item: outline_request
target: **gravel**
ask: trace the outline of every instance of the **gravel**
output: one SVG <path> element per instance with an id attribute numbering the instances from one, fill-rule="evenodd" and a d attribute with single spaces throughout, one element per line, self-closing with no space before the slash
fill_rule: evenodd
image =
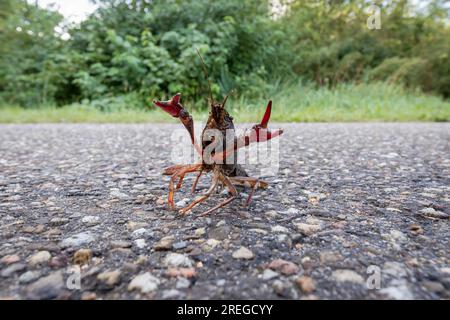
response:
<path id="1" fill-rule="evenodd" d="M 248 208 L 244 206 L 246 190 L 239 187 L 240 197 L 228 206 L 206 217 L 197 215 L 229 197 L 224 191 L 217 193 L 185 217 L 180 217 L 166 206 L 169 177 L 161 175 L 163 168 L 171 165 L 172 144 L 169 136 L 180 125 L 0 125 L 0 299 L 287 299 L 450 299 L 450 258 L 448 248 L 450 241 L 450 125 L 445 123 L 417 123 L 391 124 L 371 123 L 364 124 L 271 124 L 286 129 L 281 141 L 279 169 L 275 175 L 262 177 L 269 183 L 269 189 L 256 191 Z M 175 191 L 175 202 L 180 208 L 207 190 L 211 176 L 202 176 L 195 196 L 189 192 L 195 175 L 187 175 L 181 190 Z M 256 176 L 261 174 L 257 165 L 245 165 L 249 173 Z"/>
<path id="2" fill-rule="evenodd" d="M 148 293 L 157 289 L 160 282 L 158 278 L 147 272 L 147 273 L 142 274 L 135 277 L 131 282 L 128 287 L 128 290 L 132 291 L 133 290 L 138 290 L 142 292 L 140 293 Z"/>
<path id="3" fill-rule="evenodd" d="M 244 259 L 249 260 L 254 258 L 254 256 L 253 252 L 248 249 L 244 247 L 240 247 L 240 248 L 232 253 L 232 257 L 236 259 Z"/>

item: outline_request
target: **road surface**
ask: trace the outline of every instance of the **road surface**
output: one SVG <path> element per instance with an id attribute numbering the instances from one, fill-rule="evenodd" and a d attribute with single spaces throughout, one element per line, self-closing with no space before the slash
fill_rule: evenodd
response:
<path id="1" fill-rule="evenodd" d="M 198 214 L 226 199 L 225 191 L 217 194 L 183 218 L 168 210 L 165 203 L 169 178 L 161 175 L 162 168 L 173 164 L 170 134 L 180 125 L 0 125 L 0 297 L 16 299 L 204 299 L 208 298 L 319 299 L 427 299 L 450 298 L 450 224 L 450 125 L 426 123 L 394 124 L 368 124 L 272 124 L 272 128 L 283 127 L 285 132 L 280 141 L 279 169 L 275 176 L 265 177 L 271 187 L 257 191 L 249 209 L 243 206 L 246 190 L 240 190 L 242 196 L 227 207 L 207 217 L 197 218 Z M 175 201 L 180 206 L 197 197 L 189 193 L 194 176 L 186 178 L 183 188 L 176 192 Z M 204 193 L 210 181 L 210 176 L 203 176 L 196 194 Z M 260 175 L 258 168 L 248 165 L 249 173 Z"/>

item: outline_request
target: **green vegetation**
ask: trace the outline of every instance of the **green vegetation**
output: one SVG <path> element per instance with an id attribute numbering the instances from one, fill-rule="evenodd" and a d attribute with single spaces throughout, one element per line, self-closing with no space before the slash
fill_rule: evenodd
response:
<path id="1" fill-rule="evenodd" d="M 211 90 L 217 99 L 231 91 L 235 91 L 229 107 L 237 120 L 254 122 L 263 111 L 269 97 L 275 102 L 274 121 L 450 121 L 450 42 L 449 9 L 443 0 L 420 1 L 427 6 L 415 7 L 408 1 L 376 1 L 381 9 L 382 30 L 369 30 L 366 21 L 371 13 L 367 11 L 373 1 L 360 0 L 288 1 L 287 11 L 280 17 L 280 12 L 271 8 L 270 1 L 252 0 L 97 0 L 100 9 L 79 25 L 65 23 L 62 16 L 54 11 L 44 9 L 24 0 L 2 0 L 0 6 L 0 122 L 131 122 L 172 121 L 151 106 L 153 98 L 166 98 L 177 92 L 183 92 L 182 102 L 199 118 L 205 117 L 208 88 L 196 51 L 200 50 L 206 62 L 213 85 Z M 62 33 L 71 35 L 63 40 Z"/>
<path id="2" fill-rule="evenodd" d="M 273 99 L 275 103 L 272 117 L 273 121 L 288 122 L 311 122 L 383 121 L 450 121 L 450 102 L 438 97 L 425 95 L 419 91 L 415 92 L 407 91 L 401 86 L 390 85 L 382 83 L 356 85 L 346 84 L 338 85 L 335 89 L 323 88 L 318 89 L 311 85 L 291 84 L 276 93 L 274 88 Z M 168 116 L 160 110 L 130 109 L 125 107 L 102 111 L 96 106 L 75 104 L 62 107 L 46 107 L 26 109 L 19 107 L 12 107 L 0 109 L 0 123 L 82 123 L 86 122 L 99 123 L 136 123 L 159 122 L 175 122 L 174 118 Z M 249 100 L 241 98 L 234 99 L 230 98 L 228 104 L 229 110 L 237 121 L 253 123 L 259 120 L 264 112 L 267 99 L 262 98 Z M 205 121 L 208 113 L 204 110 L 192 110 L 195 121 Z"/>

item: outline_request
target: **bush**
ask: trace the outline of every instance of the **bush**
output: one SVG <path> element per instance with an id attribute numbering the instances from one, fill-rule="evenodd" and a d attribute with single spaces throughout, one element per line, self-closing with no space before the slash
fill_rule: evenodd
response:
<path id="1" fill-rule="evenodd" d="M 63 25 L 63 17 L 54 11 L 44 9 L 26 0 L 3 0 L 0 5 L 0 99 L 8 104 L 27 106 L 54 105 L 60 106 L 85 100 L 105 111 L 122 104 L 141 106 L 148 105 L 153 97 L 166 98 L 177 92 L 182 92 L 184 101 L 197 108 L 205 108 L 209 90 L 196 48 L 203 54 L 212 84 L 212 93 L 218 101 L 233 88 L 241 98 L 256 99 L 266 96 L 281 82 L 293 82 L 300 78 L 314 83 L 320 87 L 335 88 L 344 83 L 360 83 L 365 80 L 397 83 L 450 97 L 450 31 L 448 23 L 448 11 L 442 1 L 432 1 L 425 10 L 418 10 L 409 1 L 384 1 L 380 3 L 383 13 L 382 30 L 368 30 L 366 24 L 368 3 L 364 0 L 342 1 L 328 1 L 324 4 L 312 1 L 289 0 L 287 14 L 277 18 L 271 17 L 270 0 L 151 0 L 97 0 L 101 5 L 97 12 L 79 25 Z M 60 33 L 55 33 L 62 25 L 70 35 L 70 40 L 62 40 Z"/>
<path id="2" fill-rule="evenodd" d="M 369 71 L 367 76 L 370 81 L 387 81 L 388 83 L 401 84 L 411 88 L 425 88 L 429 72 L 429 65 L 427 61 L 421 58 L 401 58 L 396 57 L 387 59 L 377 67 Z"/>

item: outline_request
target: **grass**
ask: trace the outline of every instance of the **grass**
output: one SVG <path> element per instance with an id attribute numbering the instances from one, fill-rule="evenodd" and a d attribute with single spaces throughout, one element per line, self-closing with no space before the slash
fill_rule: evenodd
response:
<path id="1" fill-rule="evenodd" d="M 59 108 L 47 107 L 32 109 L 26 109 L 18 107 L 10 107 L 0 108 L 0 123 L 137 123 L 160 122 L 170 122 L 171 118 L 162 113 L 157 111 L 133 110 L 134 109 L 109 112 L 103 112 L 96 109 L 77 105 L 72 105 Z"/>
<path id="2" fill-rule="evenodd" d="M 315 88 L 311 86 L 292 85 L 279 90 L 271 96 L 274 102 L 273 121 L 302 122 L 330 122 L 377 121 L 450 121 L 450 101 L 446 101 L 439 97 L 427 95 L 420 92 L 407 90 L 399 86 L 388 85 L 383 83 L 376 83 L 372 84 L 361 84 L 357 85 L 347 84 L 341 85 L 333 90 L 326 88 Z M 236 116 L 245 122 L 252 113 L 252 109 L 258 112 L 257 120 L 264 111 L 265 101 L 259 101 L 255 104 L 249 104 L 242 108 Z"/>
<path id="3" fill-rule="evenodd" d="M 374 121 L 450 121 L 450 102 L 436 96 L 426 95 L 420 92 L 407 90 L 399 86 L 389 85 L 381 83 L 371 84 L 343 84 L 332 90 L 327 88 L 315 88 L 311 85 L 295 84 L 274 87 L 268 95 L 273 101 L 272 121 L 285 122 L 351 122 Z M 129 123 L 172 122 L 177 121 L 159 110 L 124 109 L 108 112 L 103 112 L 91 106 L 77 105 L 70 105 L 58 108 L 46 107 L 31 109 L 7 106 L 0 107 L 0 123 Z M 243 97 L 229 99 L 227 108 L 237 122 L 257 122 L 264 112 L 268 99 L 256 99 L 250 100 Z M 207 111 L 192 111 L 194 119 L 204 121 L 207 117 Z"/>

